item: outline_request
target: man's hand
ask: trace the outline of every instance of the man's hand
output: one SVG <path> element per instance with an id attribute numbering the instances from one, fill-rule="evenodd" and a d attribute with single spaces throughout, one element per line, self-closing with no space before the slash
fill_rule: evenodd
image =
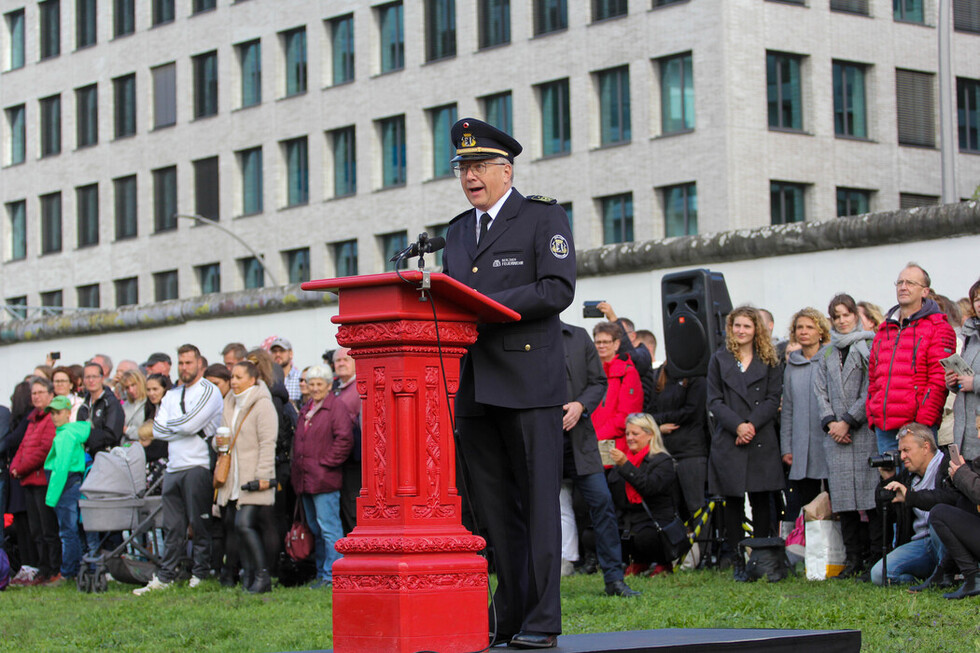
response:
<path id="1" fill-rule="evenodd" d="M 569 431 L 577 425 L 584 411 L 584 405 L 577 401 L 573 401 L 564 405 L 563 408 L 564 413 L 562 423 L 564 431 Z"/>
<path id="2" fill-rule="evenodd" d="M 949 476 L 951 480 L 953 478 L 957 470 L 965 464 L 965 460 L 963 458 L 961 454 L 956 457 L 950 456 L 949 465 Z"/>
<path id="3" fill-rule="evenodd" d="M 880 477 L 884 480 L 887 480 L 895 477 L 896 473 L 894 469 L 888 469 L 881 467 L 878 468 Z"/>
<path id="4" fill-rule="evenodd" d="M 793 456 L 791 452 L 782 456 L 782 462 L 788 467 L 792 467 L 793 460 Z"/>
<path id="5" fill-rule="evenodd" d="M 671 433 L 675 431 L 679 428 L 679 425 L 672 423 L 665 423 L 658 426 L 662 434 L 667 434 Z"/>
<path id="6" fill-rule="evenodd" d="M 616 466 L 620 466 L 624 465 L 627 460 L 626 455 L 620 450 L 616 448 L 612 448 L 609 453 L 610 457 Z"/>
<path id="7" fill-rule="evenodd" d="M 615 322 L 618 318 L 612 307 L 608 302 L 602 301 L 596 307 L 601 311 L 608 321 Z"/>
<path id="8" fill-rule="evenodd" d="M 887 489 L 895 492 L 896 496 L 892 499 L 892 503 L 899 503 L 905 501 L 907 489 L 905 485 L 896 481 L 892 481 L 885 485 L 885 489 Z"/>
<path id="9" fill-rule="evenodd" d="M 828 426 L 828 433 L 834 441 L 840 444 L 851 444 L 852 441 L 850 433 L 850 428 L 846 421 L 839 421 L 831 422 Z"/>

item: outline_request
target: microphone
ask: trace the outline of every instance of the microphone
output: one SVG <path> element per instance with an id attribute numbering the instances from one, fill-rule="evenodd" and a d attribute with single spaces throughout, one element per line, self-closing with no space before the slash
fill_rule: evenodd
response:
<path id="1" fill-rule="evenodd" d="M 389 259 L 390 262 L 396 262 L 403 258 L 421 255 L 427 253 L 431 253 L 445 248 L 446 244 L 445 238 L 439 237 L 429 238 L 427 232 L 422 232 L 419 236 L 417 241 L 402 250 Z"/>

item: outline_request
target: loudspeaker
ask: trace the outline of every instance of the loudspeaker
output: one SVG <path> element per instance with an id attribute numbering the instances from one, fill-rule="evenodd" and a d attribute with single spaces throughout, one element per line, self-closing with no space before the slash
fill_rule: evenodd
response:
<path id="1" fill-rule="evenodd" d="M 725 341 L 725 323 L 727 315 L 733 308 L 723 274 L 705 269 L 696 269 L 666 275 L 662 278 L 661 289 L 667 372 L 672 378 L 681 378 L 706 375 L 710 357 Z"/>

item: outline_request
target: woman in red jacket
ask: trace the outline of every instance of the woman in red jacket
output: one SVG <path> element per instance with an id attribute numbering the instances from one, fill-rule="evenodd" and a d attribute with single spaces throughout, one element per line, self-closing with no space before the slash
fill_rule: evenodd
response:
<path id="1" fill-rule="evenodd" d="M 343 401 L 330 392 L 331 374 L 325 366 L 315 365 L 306 370 L 306 380 L 311 399 L 299 413 L 293 444 L 291 479 L 298 498 L 302 501 L 307 523 L 314 538 L 317 579 L 314 584 L 315 589 L 332 585 L 332 563 L 341 556 L 334 549 L 335 542 L 343 536 L 340 515 L 340 491 L 342 483 L 342 465 L 349 455 L 353 442 L 354 420 Z"/>
<path id="2" fill-rule="evenodd" d="M 609 384 L 603 402 L 590 414 L 598 440 L 615 439 L 615 447 L 624 453 L 628 451 L 625 439 L 625 430 L 626 418 L 629 414 L 641 412 L 643 405 L 643 394 L 642 385 L 638 372 L 627 354 L 616 355 L 623 333 L 619 324 L 608 322 L 601 322 L 593 328 L 593 338 Z"/>
<path id="3" fill-rule="evenodd" d="M 37 548 L 38 573 L 33 584 L 42 584 L 49 581 L 59 571 L 61 560 L 61 544 L 57 519 L 55 511 L 44 503 L 48 484 L 43 465 L 52 445 L 56 430 L 49 413 L 44 410 L 54 397 L 54 387 L 48 379 L 36 376 L 31 379 L 31 401 L 34 408 L 27 417 L 28 424 L 24 437 L 10 466 L 10 477 L 19 479 L 24 491 L 31 540 Z"/>

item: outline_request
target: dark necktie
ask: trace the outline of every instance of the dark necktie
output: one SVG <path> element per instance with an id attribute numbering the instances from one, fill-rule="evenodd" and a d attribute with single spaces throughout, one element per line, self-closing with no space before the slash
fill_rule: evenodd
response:
<path id="1" fill-rule="evenodd" d="M 491 219 L 490 215 L 487 213 L 483 213 L 480 219 L 480 228 L 478 240 L 478 244 L 482 242 L 488 231 L 490 225 Z"/>

